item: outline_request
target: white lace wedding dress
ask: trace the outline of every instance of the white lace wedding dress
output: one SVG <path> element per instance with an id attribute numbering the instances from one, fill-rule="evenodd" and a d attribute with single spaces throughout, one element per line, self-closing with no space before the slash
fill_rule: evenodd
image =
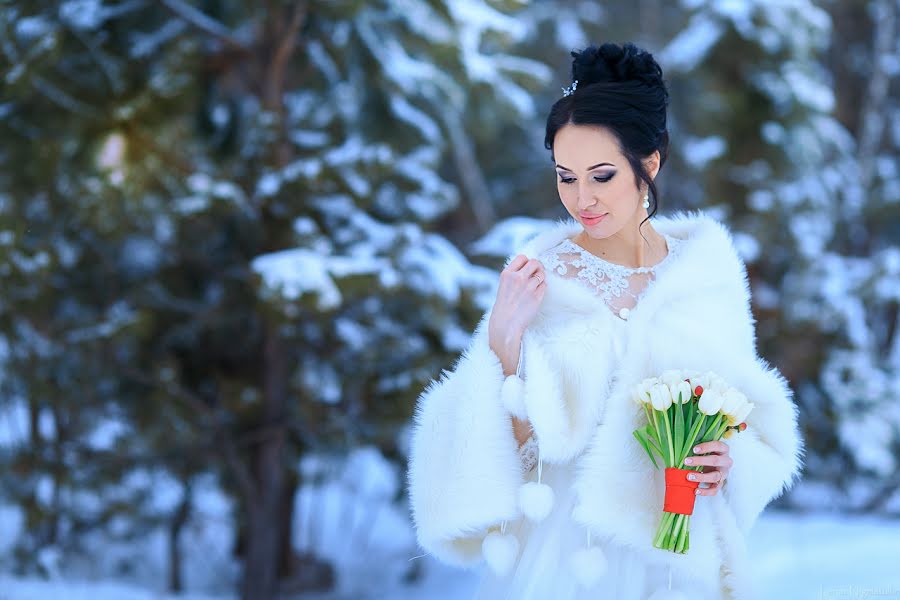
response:
<path id="1" fill-rule="evenodd" d="M 718 590 L 703 589 L 698 582 L 681 580 L 679 573 L 659 564 L 653 564 L 630 548 L 594 539 L 591 544 L 601 546 L 607 558 L 608 570 L 596 586 L 588 590 L 580 587 L 568 565 L 573 553 L 587 545 L 587 531 L 571 519 L 575 496 L 572 486 L 577 458 L 563 465 L 542 463 L 541 481 L 554 489 L 555 499 L 551 513 L 540 523 L 532 523 L 524 518 L 508 524 L 506 531 L 518 537 L 521 549 L 517 561 L 509 574 L 501 577 L 486 569 L 473 600 L 646 600 L 658 589 L 679 589 L 695 600 L 722 600 Z M 666 235 L 668 253 L 661 261 L 649 267 L 630 268 L 607 261 L 590 253 L 568 238 L 539 256 L 547 273 L 559 277 L 576 279 L 597 293 L 617 317 L 612 333 L 614 351 L 621 352 L 628 332 L 628 316 L 659 272 L 676 259 L 682 239 Z M 530 480 L 537 480 L 533 458 L 523 453 L 524 468 L 528 471 Z M 537 442 L 531 437 L 522 450 L 532 450 Z"/>

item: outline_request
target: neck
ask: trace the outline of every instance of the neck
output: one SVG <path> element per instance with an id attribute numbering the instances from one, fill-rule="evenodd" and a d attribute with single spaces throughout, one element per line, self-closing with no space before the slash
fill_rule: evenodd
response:
<path id="1" fill-rule="evenodd" d="M 584 229 L 572 239 L 588 251 L 606 260 L 632 268 L 637 268 L 651 266 L 659 262 L 665 257 L 667 250 L 664 237 L 655 230 L 649 220 L 640 226 L 641 222 L 647 217 L 647 210 L 642 208 L 635 213 L 634 218 L 617 232 L 609 237 L 601 239 L 591 238 Z"/>

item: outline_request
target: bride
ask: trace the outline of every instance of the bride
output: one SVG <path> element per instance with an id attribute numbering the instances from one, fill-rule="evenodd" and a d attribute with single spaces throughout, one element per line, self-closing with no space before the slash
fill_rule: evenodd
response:
<path id="1" fill-rule="evenodd" d="M 650 54 L 632 45 L 602 44 L 573 53 L 573 81 L 548 115 L 545 143 L 554 160 L 560 200 L 570 216 L 533 238 L 508 259 L 500 275 L 496 301 L 478 323 L 471 342 L 451 370 L 429 384 L 416 403 L 408 472 L 410 502 L 419 545 L 439 559 L 458 566 L 489 564 L 476 593 L 476 599 L 629 600 L 692 598 L 715 600 L 755 599 L 754 575 L 746 556 L 746 538 L 762 509 L 798 479 L 804 456 L 792 391 L 778 371 L 757 355 L 746 270 L 726 226 L 698 211 L 658 217 L 655 178 L 667 157 L 666 107 L 668 96 L 661 69 Z M 685 555 L 653 548 L 652 540 L 662 514 L 664 479 L 632 436 L 643 414 L 628 398 L 633 384 L 672 368 L 716 373 L 755 403 L 745 431 L 726 440 L 700 444 L 694 464 L 703 466 L 691 526 L 691 548 Z"/>

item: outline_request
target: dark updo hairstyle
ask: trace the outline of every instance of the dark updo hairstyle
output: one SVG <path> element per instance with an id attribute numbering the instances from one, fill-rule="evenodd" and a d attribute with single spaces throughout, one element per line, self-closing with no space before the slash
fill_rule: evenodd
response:
<path id="1" fill-rule="evenodd" d="M 575 91 L 555 102 L 547 118 L 545 144 L 553 159 L 553 143 L 558 130 L 567 123 L 605 127 L 615 135 L 621 152 L 627 159 L 635 175 L 635 185 L 639 190 L 642 180 L 647 183 L 652 199 L 648 218 L 654 215 L 658 207 L 658 192 L 653 180 L 641 162 L 656 150 L 660 151 L 660 170 L 666 161 L 669 141 L 666 112 L 669 97 L 660 67 L 650 53 L 630 43 L 623 44 L 605 43 L 598 47 L 591 45 L 580 51 L 572 51 L 572 79 L 578 82 Z"/>

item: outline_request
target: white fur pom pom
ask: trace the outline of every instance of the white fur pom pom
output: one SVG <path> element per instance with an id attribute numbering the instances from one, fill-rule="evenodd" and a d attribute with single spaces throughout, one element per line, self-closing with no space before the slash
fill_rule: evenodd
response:
<path id="1" fill-rule="evenodd" d="M 501 389 L 501 400 L 503 405 L 510 414 L 522 420 L 527 419 L 527 412 L 523 397 L 524 393 L 524 387 L 523 380 L 517 375 L 509 375 L 504 380 Z"/>
<path id="2" fill-rule="evenodd" d="M 676 590 L 669 590 L 665 588 L 662 588 L 655 591 L 647 600 L 688 600 L 688 596 L 683 592 Z"/>
<path id="3" fill-rule="evenodd" d="M 483 541 L 482 546 L 482 553 L 485 560 L 490 569 L 498 575 L 502 576 L 508 573 L 516 560 L 519 550 L 519 541 L 513 534 L 504 534 L 495 531 L 488 534 Z"/>
<path id="4" fill-rule="evenodd" d="M 579 549 L 571 556 L 571 567 L 576 579 L 581 586 L 588 589 L 594 587 L 607 572 L 608 568 L 607 559 L 602 549 L 597 546 L 592 546 Z"/>
<path id="5" fill-rule="evenodd" d="M 545 484 L 534 482 L 528 482 L 520 486 L 518 493 L 518 507 L 527 518 L 533 522 L 537 522 L 541 521 L 548 516 L 552 508 L 555 496 L 552 488 Z"/>

